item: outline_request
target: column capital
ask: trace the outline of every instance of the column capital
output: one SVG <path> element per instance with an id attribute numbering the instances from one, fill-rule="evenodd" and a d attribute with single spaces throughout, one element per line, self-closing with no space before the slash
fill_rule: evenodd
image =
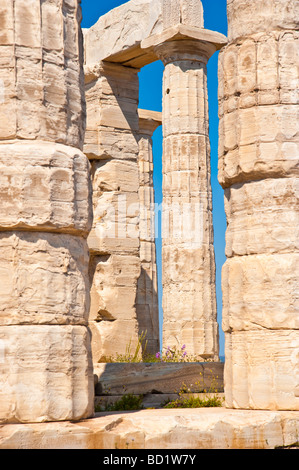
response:
<path id="1" fill-rule="evenodd" d="M 158 59 L 162 60 L 164 64 L 177 60 L 197 60 L 205 62 L 218 50 L 227 44 L 227 38 L 223 34 L 202 28 L 192 27 L 181 24 L 176 24 L 178 25 L 169 28 L 158 34 L 152 36 L 142 41 L 141 48 L 148 49 L 152 48 Z"/>

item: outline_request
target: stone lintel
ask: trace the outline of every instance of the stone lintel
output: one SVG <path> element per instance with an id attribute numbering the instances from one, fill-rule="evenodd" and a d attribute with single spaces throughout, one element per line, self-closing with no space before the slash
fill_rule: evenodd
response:
<path id="1" fill-rule="evenodd" d="M 140 134 L 147 134 L 151 136 L 152 136 L 155 130 L 161 125 L 162 125 L 162 113 L 160 112 L 148 110 L 140 109 L 138 110 L 139 120 L 139 128 Z"/>

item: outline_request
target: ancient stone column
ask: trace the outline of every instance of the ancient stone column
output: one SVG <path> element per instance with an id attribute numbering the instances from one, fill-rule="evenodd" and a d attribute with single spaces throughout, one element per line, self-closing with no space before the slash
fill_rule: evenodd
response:
<path id="1" fill-rule="evenodd" d="M 215 266 L 213 240 L 212 205 L 212 197 L 210 181 L 210 154 L 208 116 L 207 73 L 206 65 L 210 56 L 216 49 L 210 40 L 202 41 L 186 34 L 183 38 L 167 40 L 154 48 L 165 65 L 163 81 L 163 244 L 162 252 L 163 274 L 163 345 L 175 346 L 186 344 L 189 354 L 197 355 L 204 359 L 210 358 L 214 360 L 218 358 L 218 331 L 215 286 Z"/>
<path id="2" fill-rule="evenodd" d="M 89 332 L 87 328 L 89 305 L 88 251 L 86 239 L 91 225 L 91 196 L 89 180 L 89 163 L 82 151 L 84 131 L 84 104 L 82 64 L 82 41 L 79 23 L 81 10 L 78 1 L 66 2 L 31 0 L 2 0 L 0 8 L 1 25 L 0 46 L 0 227 L 0 354 L 1 365 L 0 386 L 0 422 L 34 422 L 82 419 L 93 415 L 93 375 Z"/>
<path id="3" fill-rule="evenodd" d="M 139 127 L 138 109 L 139 87 L 137 69 L 105 62 L 86 69 L 85 83 L 87 110 L 87 126 L 84 150 L 91 162 L 92 172 L 94 222 L 88 241 L 91 256 L 90 263 L 91 297 L 90 326 L 92 333 L 93 362 L 101 362 L 109 357 L 127 353 L 129 349 L 133 353 L 137 344 L 139 329 L 136 308 L 137 282 L 140 274 L 139 207 L 138 131 Z"/>
<path id="4" fill-rule="evenodd" d="M 159 332 L 159 315 L 158 292 L 157 275 L 155 234 L 155 202 L 153 180 L 153 147 L 152 136 L 154 132 L 162 123 L 161 113 L 139 109 L 139 154 L 138 158 L 139 166 L 139 182 L 140 220 L 139 224 L 140 232 L 140 248 L 141 270 L 137 286 L 137 302 L 136 307 L 140 334 L 146 334 L 146 352 L 153 354 L 157 353 L 160 349 Z"/>
<path id="5" fill-rule="evenodd" d="M 298 148 L 299 124 L 298 115 L 299 15 L 298 2 L 294 0 L 261 1 L 257 0 L 228 0 L 228 25 L 229 43 L 221 52 L 219 63 L 219 102 L 220 124 L 219 161 L 219 180 L 225 191 L 225 206 L 227 218 L 226 251 L 227 260 L 223 269 L 223 328 L 225 332 L 225 399 L 228 407 L 279 410 L 299 410 L 299 361 L 298 282 L 299 268 L 298 235 L 299 218 L 298 209 Z"/>

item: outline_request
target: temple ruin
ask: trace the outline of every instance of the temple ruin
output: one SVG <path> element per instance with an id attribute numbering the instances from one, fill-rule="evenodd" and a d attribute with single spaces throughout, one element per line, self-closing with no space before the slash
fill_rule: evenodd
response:
<path id="1" fill-rule="evenodd" d="M 131 0 L 101 17 L 96 24 L 82 33 L 80 0 L 2 0 L 0 11 L 0 195 L 0 280 L 0 448 L 38 447 L 47 433 L 52 447 L 81 445 L 85 448 L 125 444 L 107 418 L 94 417 L 94 365 L 137 344 L 141 333 L 146 332 L 148 352 L 156 353 L 160 346 L 155 231 L 152 134 L 161 125 L 163 130 L 163 223 L 162 238 L 163 342 L 188 345 L 189 352 L 204 361 L 220 361 L 216 302 L 207 82 L 207 62 L 219 50 L 219 181 L 224 190 L 227 222 L 226 257 L 222 278 L 225 355 L 224 376 L 225 410 L 219 410 L 221 425 L 234 430 L 228 444 L 218 438 L 222 445 L 247 445 L 245 440 L 235 443 L 234 425 L 260 433 L 255 442 L 271 437 L 268 445 L 298 441 L 299 382 L 298 293 L 298 121 L 299 5 L 297 0 L 227 0 L 228 36 L 204 28 L 204 14 L 201 0 Z M 139 109 L 139 69 L 160 59 L 164 64 L 162 113 Z M 210 437 L 203 445 L 212 446 L 211 429 L 217 428 L 218 418 L 202 411 L 213 424 L 207 431 L 195 423 L 193 432 Z M 143 437 L 133 445 L 145 445 L 147 425 L 137 416 L 134 424 L 127 422 L 126 432 L 136 425 Z M 61 444 L 51 432 L 59 429 Z"/>

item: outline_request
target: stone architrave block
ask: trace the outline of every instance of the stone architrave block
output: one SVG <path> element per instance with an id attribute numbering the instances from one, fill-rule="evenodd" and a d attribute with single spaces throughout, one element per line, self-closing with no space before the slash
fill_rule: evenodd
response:
<path id="1" fill-rule="evenodd" d="M 89 171 L 89 163 L 85 155 L 80 151 L 68 146 L 44 142 L 21 141 L 19 142 L 0 144 L 0 195 L 2 203 L 0 214 L 0 226 L 2 230 L 25 230 L 63 232 L 87 237 L 92 225 L 91 198 L 91 187 Z"/>
<path id="2" fill-rule="evenodd" d="M 162 0 L 131 0 L 101 16 L 97 22 L 90 29 L 84 29 L 85 61 L 87 65 L 95 64 L 102 60 L 108 58 L 112 59 L 119 54 L 123 55 L 125 60 L 131 58 L 131 49 L 133 58 L 140 55 L 139 46 L 140 42 L 145 38 L 163 30 L 162 18 Z"/>
<path id="3" fill-rule="evenodd" d="M 79 2 L 58 2 L 34 0 L 17 0 L 13 3 L 9 0 L 3 0 L 0 7 L 1 25 L 4 32 L 0 38 L 0 77 L 3 87 L 0 114 L 0 139 L 16 139 L 41 140 L 61 143 L 82 149 L 84 133 L 83 56 L 83 49 L 81 45 L 82 35 L 78 19 L 81 15 Z"/>

